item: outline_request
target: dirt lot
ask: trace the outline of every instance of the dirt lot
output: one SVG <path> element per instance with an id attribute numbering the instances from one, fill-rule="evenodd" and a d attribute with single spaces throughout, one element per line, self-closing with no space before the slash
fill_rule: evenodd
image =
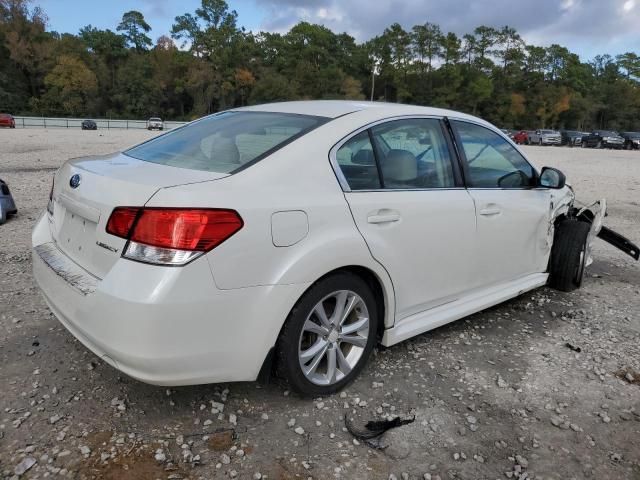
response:
<path id="1" fill-rule="evenodd" d="M 361 377 L 342 394 L 314 400 L 299 399 L 278 382 L 265 386 L 252 383 L 174 388 L 151 387 L 123 376 L 82 347 L 51 315 L 31 279 L 30 232 L 37 217 L 45 207 L 53 171 L 68 157 L 113 151 L 155 135 L 145 131 L 71 131 L 61 130 L 0 130 L 0 175 L 12 188 L 21 213 L 0 228 L 0 477 L 8 478 L 26 469 L 22 478 L 64 477 L 69 478 L 144 479 L 168 478 L 373 479 L 473 478 L 640 479 L 640 266 L 621 253 L 600 242 L 582 289 L 569 295 L 542 288 L 500 306 L 387 349 L 379 349 Z M 525 151 L 536 164 L 562 168 L 582 200 L 608 197 L 610 214 L 606 223 L 640 243 L 640 153 L 529 146 Z M 415 416 L 415 422 L 386 433 L 384 451 L 356 442 L 344 428 L 344 414 L 361 421 L 388 415 Z"/>

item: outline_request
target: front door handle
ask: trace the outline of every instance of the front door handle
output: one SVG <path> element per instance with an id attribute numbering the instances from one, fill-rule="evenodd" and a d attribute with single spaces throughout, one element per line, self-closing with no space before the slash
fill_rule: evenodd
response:
<path id="1" fill-rule="evenodd" d="M 373 224 L 379 224 L 396 222 L 400 220 L 400 214 L 396 212 L 377 212 L 374 214 L 370 214 L 367 218 L 368 223 Z"/>
<path id="2" fill-rule="evenodd" d="M 482 208 L 479 212 L 479 214 L 485 216 L 492 216 L 500 214 L 501 212 L 500 208 L 496 206 L 488 206 L 484 208 Z"/>

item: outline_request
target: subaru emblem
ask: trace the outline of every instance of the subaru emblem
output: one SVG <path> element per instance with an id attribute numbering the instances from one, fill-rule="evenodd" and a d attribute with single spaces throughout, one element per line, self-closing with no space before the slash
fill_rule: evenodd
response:
<path id="1" fill-rule="evenodd" d="M 74 189 L 78 187 L 79 186 L 81 182 L 81 178 L 79 174 L 73 174 L 75 175 L 71 176 L 69 183 L 70 187 Z"/>

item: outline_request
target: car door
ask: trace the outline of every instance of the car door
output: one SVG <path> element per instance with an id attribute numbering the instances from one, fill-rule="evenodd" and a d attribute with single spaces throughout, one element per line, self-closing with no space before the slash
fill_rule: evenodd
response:
<path id="1" fill-rule="evenodd" d="M 468 191 L 474 200 L 477 220 L 477 232 L 475 238 L 474 278 L 479 282 L 478 286 L 487 286 L 513 280 L 527 275 L 546 271 L 549 248 L 547 237 L 550 219 L 551 195 L 548 189 L 536 188 L 537 172 L 509 141 L 487 127 L 467 121 L 451 120 L 457 143 L 461 146 L 462 164 Z"/>
<path id="2" fill-rule="evenodd" d="M 469 266 L 472 256 L 475 231 L 475 213 L 473 201 L 463 186 L 458 165 L 451 153 L 450 142 L 441 120 L 433 118 L 407 118 L 380 123 L 349 138 L 333 150 L 333 160 L 357 227 L 364 238 L 373 256 L 389 273 L 393 283 L 396 297 L 396 322 L 408 316 L 455 299 L 467 289 L 471 280 Z"/>

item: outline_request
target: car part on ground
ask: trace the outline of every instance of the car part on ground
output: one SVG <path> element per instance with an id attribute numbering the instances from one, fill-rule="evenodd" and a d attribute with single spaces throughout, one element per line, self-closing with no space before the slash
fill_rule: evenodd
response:
<path id="1" fill-rule="evenodd" d="M 380 437 L 386 432 L 392 429 L 410 424 L 415 421 L 415 416 L 408 418 L 402 418 L 398 416 L 389 419 L 381 420 L 369 420 L 364 426 L 356 425 L 354 421 L 345 414 L 344 419 L 345 427 L 350 434 L 358 440 L 366 442 L 370 447 L 378 449 L 383 449 L 387 447 L 381 444 Z"/>
<path id="2" fill-rule="evenodd" d="M 17 214 L 17 209 L 16 205 L 9 188 L 6 182 L 0 179 L 0 225 L 5 223 L 9 215 Z"/>
<path id="3" fill-rule="evenodd" d="M 389 346 L 547 284 L 549 259 L 562 220 L 592 216 L 585 246 L 601 231 L 604 203 L 578 210 L 562 173 L 554 169 L 536 170 L 505 136 L 485 121 L 457 112 L 419 107 L 362 102 L 323 101 L 286 103 L 248 107 L 213 115 L 117 154 L 70 160 L 56 173 L 49 206 L 33 230 L 33 273 L 52 311 L 81 342 L 123 373 L 152 384 L 169 385 L 255 380 L 275 350 L 277 367 L 296 390 L 315 397 L 337 391 L 356 377 L 377 342 Z M 572 241 L 571 259 L 581 255 L 586 266 L 590 260 L 589 250 Z"/>

